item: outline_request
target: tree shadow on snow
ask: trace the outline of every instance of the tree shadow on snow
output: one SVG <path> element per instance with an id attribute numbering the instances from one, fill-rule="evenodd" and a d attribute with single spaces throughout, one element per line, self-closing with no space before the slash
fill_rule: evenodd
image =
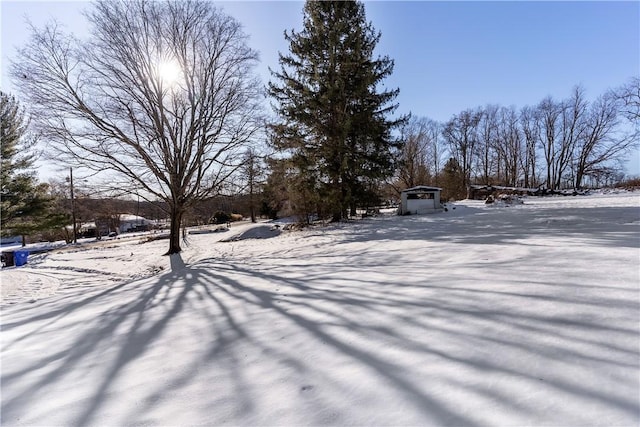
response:
<path id="1" fill-rule="evenodd" d="M 293 254 L 270 254 L 251 258 L 239 256 L 226 260 L 210 259 L 186 266 L 179 254 L 171 256 L 171 271 L 151 279 L 116 286 L 104 292 L 47 300 L 37 305 L 12 309 L 3 321 L 2 424 L 7 426 L 36 413 L 65 425 L 170 423 L 180 421 L 180 411 L 189 413 L 186 424 L 280 423 L 317 425 L 418 423 L 434 425 L 486 425 L 495 421 L 478 408 L 489 407 L 501 414 L 516 413 L 521 421 L 559 424 L 589 422 L 588 415 L 572 413 L 571 404 L 564 412 L 539 419 L 543 398 L 586 402 L 621 420 L 637 418 L 640 408 L 638 402 L 638 307 L 637 290 L 622 286 L 610 294 L 576 282 L 557 283 L 547 277 L 515 278 L 510 289 L 484 289 L 468 277 L 453 277 L 452 281 L 429 279 L 424 275 L 400 277 L 393 284 L 376 278 L 375 272 L 390 254 L 372 255 L 369 266 L 354 266 L 327 248 L 308 259 L 299 259 Z M 437 220 L 430 220 L 429 238 L 480 244 L 467 227 L 478 227 L 461 216 L 455 232 Z M 480 223 L 488 230 L 483 242 L 504 244 L 515 240 L 520 219 L 497 223 L 490 213 Z M 591 237 L 615 245 L 638 245 L 624 222 L 607 227 L 595 220 Z M 550 210 L 534 218 L 538 223 L 524 233 L 572 235 L 571 226 L 552 224 L 558 214 Z M 48 393 L 61 393 L 75 384 L 85 392 L 82 403 L 70 399 L 68 413 L 44 404 Z M 353 404 L 372 405 L 373 413 L 408 414 L 406 418 L 355 419 L 349 408 Z M 45 351 L 20 364 L 21 348 L 48 341 Z M 375 228 L 365 224 L 349 237 L 353 241 L 375 241 Z M 407 239 L 424 235 L 411 216 L 400 221 Z M 288 403 L 265 414 L 260 398 L 270 394 L 284 393 L 282 400 L 272 399 L 272 404 Z M 614 324 L 606 322 L 612 315 L 628 319 Z M 587 378 L 591 374 L 609 376 L 590 383 Z M 159 413 L 170 414 L 170 419 L 153 418 Z M 362 385 L 352 383 L 350 371 L 355 379 L 365 380 Z M 139 382 L 126 380 L 138 372 Z M 112 413 L 114 407 L 126 408 L 124 412 Z M 387 232 L 381 239 L 398 238 Z M 76 383 L 86 375 L 93 380 Z M 147 373 L 162 377 L 144 379 Z M 117 404 L 132 398 L 131 405 Z M 527 291 L 527 285 L 535 285 L 535 291 Z M 306 413 L 311 419 L 295 418 Z"/>
<path id="2" fill-rule="evenodd" d="M 474 207 L 459 206 L 457 212 L 406 216 L 400 217 L 392 216 L 362 221 L 357 232 L 349 234 L 353 241 L 406 240 L 442 241 L 469 244 L 516 244 L 528 239 L 568 238 L 588 239 L 598 245 L 622 247 L 640 248 L 640 213 L 636 207 L 600 207 L 529 209 L 518 206 L 481 209 Z"/>

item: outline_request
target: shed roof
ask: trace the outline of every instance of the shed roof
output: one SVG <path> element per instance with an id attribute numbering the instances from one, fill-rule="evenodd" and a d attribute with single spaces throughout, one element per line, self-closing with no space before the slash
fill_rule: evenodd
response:
<path id="1" fill-rule="evenodd" d="M 416 187 L 409 188 L 402 191 L 403 193 L 407 192 L 431 192 L 442 191 L 442 188 L 437 187 L 423 186 L 414 186 Z"/>

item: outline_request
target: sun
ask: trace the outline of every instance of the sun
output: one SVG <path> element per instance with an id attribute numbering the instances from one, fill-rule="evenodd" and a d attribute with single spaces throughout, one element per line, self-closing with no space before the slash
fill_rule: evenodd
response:
<path id="1" fill-rule="evenodd" d="M 178 62 L 174 60 L 166 60 L 158 63 L 158 75 L 162 82 L 164 84 L 168 86 L 174 86 L 180 79 L 182 71 L 180 66 Z"/>

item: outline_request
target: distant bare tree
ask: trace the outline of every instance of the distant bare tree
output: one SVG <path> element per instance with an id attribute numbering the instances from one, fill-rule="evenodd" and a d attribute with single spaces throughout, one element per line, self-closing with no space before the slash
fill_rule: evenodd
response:
<path id="1" fill-rule="evenodd" d="M 429 153 L 430 137 L 428 133 L 428 119 L 421 117 L 420 118 L 413 116 L 401 128 L 401 138 L 404 142 L 400 157 L 399 179 L 400 185 L 407 189 L 419 185 L 426 185 L 429 181 L 431 177 L 430 168 L 431 164 L 428 158 Z"/>
<path id="2" fill-rule="evenodd" d="M 170 211 L 171 235 L 168 254 L 180 252 L 180 228 L 183 214 L 194 202 L 211 196 L 239 166 L 243 145 L 252 139 L 261 127 L 259 113 L 261 88 L 252 71 L 258 55 L 246 45 L 247 39 L 238 22 L 215 8 L 211 2 L 192 1 L 98 0 L 87 14 L 93 29 L 86 43 L 65 34 L 55 25 L 33 30 L 31 41 L 23 48 L 12 66 L 12 76 L 34 109 L 35 123 L 51 143 L 59 159 L 94 170 L 107 171 L 114 186 L 141 188 L 151 198 L 163 200 Z"/>
<path id="3" fill-rule="evenodd" d="M 584 97 L 584 91 L 580 86 L 576 86 L 570 98 L 560 102 L 555 101 L 550 97 L 543 99 L 537 106 L 534 112 L 530 115 L 529 120 L 534 120 L 536 123 L 528 122 L 525 129 L 526 137 L 533 136 L 529 132 L 537 133 L 539 144 L 543 152 L 546 169 L 546 186 L 551 189 L 557 189 L 562 187 L 563 180 L 570 169 L 578 141 L 584 136 L 585 129 L 584 125 L 586 112 L 588 104 Z"/>
<path id="4" fill-rule="evenodd" d="M 539 136 L 539 142 L 542 149 L 546 168 L 546 179 L 545 183 L 548 188 L 552 188 L 556 180 L 557 172 L 555 165 L 557 164 L 556 160 L 556 156 L 558 141 L 558 136 L 559 118 L 561 114 L 561 105 L 550 97 L 546 97 L 537 105 L 535 118 L 540 129 Z"/>
<path id="5" fill-rule="evenodd" d="M 640 77 L 636 76 L 631 78 L 626 84 L 621 87 L 615 92 L 617 96 L 622 102 L 621 113 L 631 121 L 640 124 Z"/>
<path id="6" fill-rule="evenodd" d="M 620 113 L 631 123 L 633 135 L 632 136 L 636 141 L 640 140 L 640 77 L 635 76 L 631 78 L 626 84 L 617 89 L 614 93 L 620 104 Z"/>
<path id="7" fill-rule="evenodd" d="M 580 140 L 584 137 L 586 114 L 588 103 L 585 99 L 584 90 L 581 86 L 577 86 L 573 89 L 571 97 L 565 100 L 560 103 L 559 137 L 554 158 L 555 162 L 553 166 L 554 170 L 555 178 L 550 188 L 557 189 L 562 187 L 562 180 L 571 165 L 575 151 Z"/>
<path id="8" fill-rule="evenodd" d="M 490 184 L 493 174 L 499 160 L 495 155 L 500 153 L 498 145 L 498 112 L 500 107 L 494 104 L 485 106 L 481 111 L 480 121 L 478 127 L 478 157 L 480 173 L 480 177 L 484 184 Z"/>
<path id="9" fill-rule="evenodd" d="M 426 128 L 427 135 L 430 142 L 428 148 L 427 159 L 431 162 L 432 180 L 432 184 L 436 186 L 440 185 L 439 183 L 443 160 L 447 152 L 445 141 L 442 134 L 443 130 L 443 126 L 441 123 L 431 119 L 427 119 Z"/>
<path id="10" fill-rule="evenodd" d="M 264 178 L 265 168 L 263 160 L 255 148 L 250 147 L 246 149 L 243 159 L 243 165 L 241 169 L 242 178 L 245 183 L 245 191 L 248 192 L 249 198 L 249 207 L 251 222 L 256 223 L 256 212 L 257 208 L 256 203 L 256 194 L 260 192 L 260 188 L 264 182 Z"/>
<path id="11" fill-rule="evenodd" d="M 524 177 L 524 187 L 538 186 L 536 173 L 537 167 L 537 147 L 538 141 L 542 139 L 541 134 L 540 122 L 537 117 L 538 111 L 534 108 L 527 106 L 522 109 L 520 113 L 520 127 L 523 134 L 525 146 L 522 161 L 522 168 Z"/>
<path id="12" fill-rule="evenodd" d="M 635 135 L 622 131 L 620 127 L 620 115 L 621 107 L 616 93 L 611 91 L 600 96 L 590 105 L 584 121 L 584 133 L 576 147 L 575 154 L 575 188 L 581 188 L 584 176 L 593 175 L 599 175 L 604 170 L 609 170 L 607 163 L 620 160 L 623 155 L 627 154 L 630 149 L 637 146 L 638 142 Z"/>
<path id="13" fill-rule="evenodd" d="M 517 186 L 521 175 L 521 171 L 522 159 L 525 149 L 523 142 L 523 133 L 521 130 L 518 115 L 514 107 L 502 107 L 498 110 L 497 129 L 497 139 L 498 143 L 496 149 L 498 152 L 502 167 L 503 181 L 506 185 Z"/>
<path id="14" fill-rule="evenodd" d="M 399 187 L 408 188 L 420 185 L 438 185 L 438 178 L 445 149 L 442 134 L 442 125 L 436 121 L 425 117 L 417 117 L 413 116 L 400 128 L 403 147 L 400 155 L 399 170 L 396 179 L 396 190 L 401 191 Z"/>
<path id="15" fill-rule="evenodd" d="M 478 141 L 478 127 L 481 116 L 481 110 L 467 109 L 456 115 L 444 125 L 443 135 L 449 146 L 452 155 L 461 169 L 462 175 L 462 184 L 467 190 L 471 182 L 471 173 L 475 165 L 474 160 L 476 148 Z"/>

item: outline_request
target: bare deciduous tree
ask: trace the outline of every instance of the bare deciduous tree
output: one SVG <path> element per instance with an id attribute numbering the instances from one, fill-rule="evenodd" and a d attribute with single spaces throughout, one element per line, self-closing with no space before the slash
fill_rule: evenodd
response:
<path id="1" fill-rule="evenodd" d="M 497 114 L 499 109 L 499 105 L 488 105 L 479 111 L 481 115 L 479 125 L 477 154 L 480 172 L 480 178 L 484 184 L 491 184 L 491 179 L 494 174 L 494 171 L 500 159 L 496 155 L 501 155 L 498 149 L 498 119 Z"/>
<path id="2" fill-rule="evenodd" d="M 635 76 L 631 78 L 626 84 L 617 89 L 614 93 L 620 104 L 620 113 L 630 122 L 632 133 L 630 136 L 636 141 L 640 141 L 640 77 Z"/>
<path id="3" fill-rule="evenodd" d="M 634 135 L 620 131 L 620 111 L 624 112 L 619 104 L 619 100 L 614 92 L 607 92 L 595 100 L 589 107 L 584 122 L 584 132 L 576 147 L 575 153 L 575 175 L 574 188 L 581 188 L 584 176 L 597 175 L 602 171 L 611 169 L 605 163 L 617 161 L 633 147 L 637 146 L 637 141 Z"/>
<path id="4" fill-rule="evenodd" d="M 428 160 L 429 146 L 429 138 L 426 118 L 411 117 L 409 121 L 401 128 L 401 138 L 404 142 L 401 153 L 399 173 L 399 177 L 400 184 L 406 188 L 410 188 L 419 185 L 426 185 L 431 178 L 430 169 L 431 164 Z"/>
<path id="5" fill-rule="evenodd" d="M 636 124 L 636 126 L 640 125 L 640 77 L 635 76 L 631 78 L 628 82 L 616 91 L 617 98 L 622 101 L 621 112 L 629 120 Z"/>
<path id="6" fill-rule="evenodd" d="M 443 160 L 447 151 L 445 144 L 444 138 L 442 137 L 443 125 L 435 120 L 427 119 L 426 128 L 428 138 L 430 142 L 428 148 L 428 152 L 427 157 L 431 164 L 432 178 L 432 185 L 439 186 L 439 178 L 442 167 Z"/>
<path id="7" fill-rule="evenodd" d="M 500 154 L 500 158 L 502 165 L 503 182 L 507 185 L 512 186 L 518 186 L 521 173 L 522 160 L 524 152 L 522 132 L 519 125 L 519 118 L 517 113 L 515 107 L 501 107 L 498 111 L 498 120 L 497 139 L 498 143 L 496 150 Z"/>
<path id="8" fill-rule="evenodd" d="M 403 146 L 401 152 L 398 173 L 395 179 L 398 184 L 393 186 L 399 192 L 402 188 L 409 188 L 419 185 L 438 185 L 438 176 L 440 172 L 443 154 L 445 150 L 443 146 L 442 131 L 442 125 L 438 122 L 429 118 L 412 116 L 400 129 Z"/>
<path id="9" fill-rule="evenodd" d="M 559 137 L 554 158 L 555 162 L 553 166 L 554 170 L 555 178 L 552 182 L 551 188 L 556 189 L 562 188 L 562 181 L 570 167 L 578 142 L 584 137 L 586 118 L 586 114 L 588 103 L 585 99 L 584 90 L 581 86 L 576 86 L 573 90 L 571 97 L 565 100 L 560 103 Z"/>
<path id="10" fill-rule="evenodd" d="M 558 141 L 558 136 L 559 118 L 561 114 L 561 105 L 555 101 L 550 97 L 546 97 L 536 107 L 537 113 L 535 117 L 538 123 L 540 129 L 539 138 L 539 142 L 543 152 L 546 169 L 546 179 L 545 183 L 548 188 L 552 188 L 557 176 L 556 163 L 556 156 Z"/>
<path id="11" fill-rule="evenodd" d="M 520 113 L 520 127 L 522 131 L 525 143 L 524 156 L 522 160 L 522 164 L 524 183 L 525 188 L 539 185 L 536 174 L 537 162 L 537 151 L 536 149 L 538 141 L 541 140 L 541 131 L 540 122 L 537 118 L 538 113 L 536 109 L 528 106 L 522 109 Z"/>
<path id="12" fill-rule="evenodd" d="M 462 183 L 464 187 L 468 188 L 471 183 L 471 175 L 472 171 L 475 166 L 474 161 L 476 147 L 478 140 L 478 127 L 481 116 L 481 110 L 468 109 L 455 116 L 444 125 L 443 136 L 449 145 L 451 153 L 462 170 Z"/>
<path id="13" fill-rule="evenodd" d="M 258 54 L 248 47 L 239 23 L 204 1 L 98 0 L 86 15 L 92 25 L 90 37 L 83 42 L 64 34 L 55 24 L 40 30 L 34 28 L 32 38 L 12 65 L 12 77 L 35 110 L 36 123 L 56 151 L 58 159 L 108 174 L 113 185 L 142 188 L 148 197 L 165 201 L 170 210 L 171 234 L 168 254 L 180 252 L 180 227 L 183 214 L 194 202 L 211 196 L 240 165 L 242 147 L 261 130 L 259 114 L 260 86 L 252 73 Z"/>
<path id="14" fill-rule="evenodd" d="M 246 149 L 243 158 L 243 165 L 241 169 L 242 178 L 245 182 L 245 189 L 248 193 L 249 199 L 249 209 L 252 224 L 256 222 L 256 211 L 257 209 L 255 195 L 259 194 L 264 181 L 264 173 L 265 169 L 262 156 L 258 153 L 256 149 L 250 147 Z"/>

